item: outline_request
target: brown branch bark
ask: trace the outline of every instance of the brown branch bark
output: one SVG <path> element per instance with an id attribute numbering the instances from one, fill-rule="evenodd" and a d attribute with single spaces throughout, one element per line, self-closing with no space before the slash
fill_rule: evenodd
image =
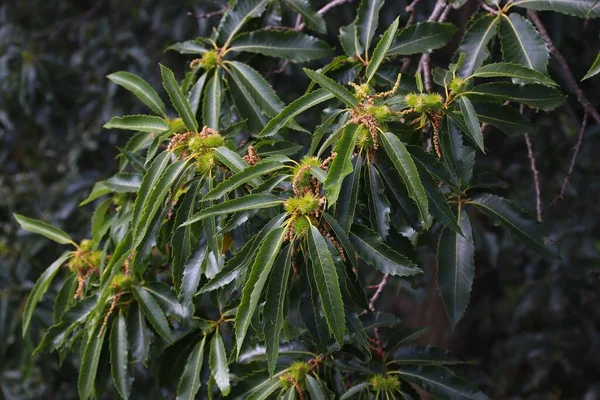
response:
<path id="1" fill-rule="evenodd" d="M 348 2 L 352 0 L 333 0 L 321 8 L 317 11 L 318 14 L 323 15 L 333 8 Z M 304 22 L 300 23 L 301 19 L 301 15 L 298 15 L 298 18 L 296 22 L 295 30 L 300 31 L 304 29 L 305 26 Z"/>
<path id="2" fill-rule="evenodd" d="M 560 193 L 555 197 L 551 204 L 551 206 L 555 205 L 559 200 L 563 199 L 565 190 L 570 180 L 571 175 L 574 169 L 575 163 L 581 148 L 582 143 L 587 124 L 588 115 L 589 114 L 585 113 L 580 129 L 577 142 L 573 154 L 568 172 L 563 182 Z"/>
<path id="3" fill-rule="evenodd" d="M 432 83 L 430 65 L 430 53 L 426 53 L 421 56 L 418 66 L 417 71 L 418 72 L 422 73 L 424 80 L 424 84 L 427 91 L 431 91 L 433 87 Z M 445 0 L 438 0 L 429 18 L 428 17 L 428 22 L 444 22 L 448 17 L 451 6 L 447 5 Z"/>
<path id="4" fill-rule="evenodd" d="M 529 135 L 525 133 L 525 141 L 527 146 L 529 161 L 530 159 L 530 168 L 533 174 L 534 183 L 536 196 L 536 201 L 537 221 L 542 223 L 542 214 L 541 195 L 541 191 L 539 177 L 539 172 L 536 166 L 536 160 L 535 156 L 533 152 L 533 148 L 531 140 Z"/>
<path id="5" fill-rule="evenodd" d="M 369 307 L 370 311 L 374 312 L 376 310 L 375 308 L 375 304 L 379 297 L 381 296 L 389 278 L 389 273 L 388 275 L 387 273 L 383 275 L 382 279 L 378 285 L 376 286 L 377 288 L 376 292 L 374 294 L 371 298 L 369 303 Z"/>
<path id="6" fill-rule="evenodd" d="M 528 10 L 528 15 L 547 44 L 550 51 L 561 67 L 569 84 L 573 89 L 579 102 L 588 114 L 592 116 L 597 123 L 600 124 L 600 115 L 585 95 L 574 76 L 566 60 L 553 43 L 547 31 L 541 21 L 537 13 L 533 10 Z"/>

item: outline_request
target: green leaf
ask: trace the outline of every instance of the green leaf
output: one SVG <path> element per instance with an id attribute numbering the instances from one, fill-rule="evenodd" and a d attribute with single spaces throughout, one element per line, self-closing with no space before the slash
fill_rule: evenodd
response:
<path id="1" fill-rule="evenodd" d="M 504 82 L 496 82 L 478 85 L 467 91 L 461 94 L 468 96 L 472 101 L 479 102 L 488 102 L 501 103 L 508 101 L 520 103 L 536 108 L 540 108 L 547 111 L 550 111 L 563 104 L 565 100 L 565 96 L 558 90 L 551 87 L 535 84 L 521 85 Z"/>
<path id="2" fill-rule="evenodd" d="M 424 168 L 419 165 L 416 167 L 418 168 L 422 183 L 427 194 L 430 207 L 430 211 L 432 215 L 437 221 L 459 234 L 461 234 L 461 230 L 457 222 L 457 218 L 450 207 L 445 196 L 429 174 Z"/>
<path id="3" fill-rule="evenodd" d="M 180 87 L 177 82 L 173 73 L 170 69 L 161 64 L 160 66 L 163 85 L 169 96 L 174 107 L 188 129 L 190 131 L 198 132 L 198 123 L 194 114 L 191 109 L 190 105 L 182 92 Z"/>
<path id="4" fill-rule="evenodd" d="M 96 398 L 95 387 L 99 362 L 104 340 L 106 329 L 102 329 L 99 333 L 93 332 L 91 334 L 91 338 L 84 347 L 78 378 L 78 391 L 80 399 L 84 400 Z"/>
<path id="5" fill-rule="evenodd" d="M 237 350 L 237 356 L 239 357 L 245 337 L 253 315 L 256 310 L 261 295 L 278 253 L 285 239 L 287 232 L 286 227 L 279 227 L 269 232 L 263 240 L 247 280 L 242 291 L 241 301 L 235 319 L 235 327 Z"/>
<path id="6" fill-rule="evenodd" d="M 38 279 L 27 299 L 23 312 L 22 321 L 22 335 L 25 336 L 34 311 L 37 305 L 47 290 L 58 272 L 60 267 L 72 256 L 72 252 L 64 252 L 57 260 L 52 263 Z"/>
<path id="7" fill-rule="evenodd" d="M 502 14 L 500 25 L 500 33 L 503 57 L 504 62 L 516 63 L 531 69 L 544 73 L 546 72 L 550 54 L 547 46 L 543 39 L 533 25 L 526 19 L 517 13 L 511 13 L 510 15 Z"/>
<path id="8" fill-rule="evenodd" d="M 316 400 L 326 400 L 327 398 L 325 394 L 318 381 L 310 375 L 306 375 L 305 377 L 307 390 L 309 394 L 311 399 Z"/>
<path id="9" fill-rule="evenodd" d="M 182 285 L 182 277 L 184 273 L 184 269 L 188 267 L 189 283 L 194 282 L 196 276 L 194 272 L 189 272 L 201 268 L 195 264 L 189 265 L 194 244 L 193 231 L 192 226 L 177 228 L 194 214 L 200 192 L 202 189 L 201 180 L 197 180 L 192 182 L 183 196 L 183 200 L 180 200 L 178 209 L 176 213 L 173 225 L 174 227 L 171 240 L 172 246 L 172 276 L 174 289 L 179 293 Z M 202 256 L 200 262 L 204 259 Z"/>
<path id="10" fill-rule="evenodd" d="M 455 26 L 449 23 L 425 22 L 421 22 L 410 26 L 401 30 L 392 43 L 386 56 L 409 55 L 421 53 L 426 53 L 440 48 L 444 46 L 450 41 L 457 30 Z"/>
<path id="11" fill-rule="evenodd" d="M 181 54 L 203 54 L 208 51 L 206 47 L 200 42 L 196 40 L 187 40 L 187 41 L 176 43 L 167 47 L 165 51 L 171 50 L 179 52 Z"/>
<path id="12" fill-rule="evenodd" d="M 471 77 L 485 77 L 489 78 L 500 77 L 506 77 L 518 79 L 531 83 L 537 83 L 549 86 L 559 86 L 545 74 L 514 63 L 496 63 L 483 66 L 474 71 Z"/>
<path id="13" fill-rule="evenodd" d="M 393 41 L 397 31 L 399 22 L 397 17 L 383 35 L 376 47 L 366 69 L 367 82 L 371 80 L 379 68 L 379 67 L 386 55 Z"/>
<path id="14" fill-rule="evenodd" d="M 213 216 L 232 213 L 241 211 L 252 210 L 275 207 L 284 203 L 279 197 L 267 194 L 263 195 L 257 194 L 251 194 L 243 197 L 233 199 L 205 208 L 183 224 L 180 226 L 185 226 L 200 220 Z"/>
<path id="15" fill-rule="evenodd" d="M 111 192 L 118 193 L 134 193 L 139 191 L 142 179 L 141 175 L 136 173 L 119 173 L 114 176 L 106 180 L 99 182 L 104 186 Z"/>
<path id="16" fill-rule="evenodd" d="M 286 4 L 295 11 L 302 15 L 303 20 L 305 21 L 309 28 L 323 34 L 326 33 L 326 25 L 323 16 L 317 12 L 312 9 L 310 4 L 308 0 L 285 0 Z"/>
<path id="17" fill-rule="evenodd" d="M 401 177 L 408 191 L 409 195 L 416 203 L 424 223 L 427 224 L 428 215 L 428 203 L 426 194 L 420 180 L 415 164 L 406 148 L 398 138 L 392 133 L 387 132 L 379 135 L 385 150 Z"/>
<path id="18" fill-rule="evenodd" d="M 183 267 L 183 277 L 181 285 L 181 290 L 179 294 L 179 298 L 184 305 L 191 303 L 198 289 L 198 287 L 202 274 L 202 268 L 207 256 L 207 243 L 201 243 L 195 251 L 190 256 L 186 261 Z"/>
<path id="19" fill-rule="evenodd" d="M 306 94 L 295 100 L 284 108 L 279 114 L 270 121 L 260 133 L 257 137 L 265 137 L 274 135 L 297 115 L 310 108 L 334 97 L 330 92 L 324 89 L 320 89 Z"/>
<path id="20" fill-rule="evenodd" d="M 356 31 L 359 44 L 365 50 L 366 54 L 370 48 L 371 42 L 374 36 L 379 22 L 379 12 L 384 3 L 384 0 L 362 0 L 359 7 L 355 23 L 356 25 Z"/>
<path id="21" fill-rule="evenodd" d="M 463 137 L 452 115 L 449 112 L 446 121 L 444 134 L 440 135 L 440 148 L 442 155 L 442 161 L 450 173 L 453 183 L 460 188 L 465 188 L 469 183 L 473 175 L 473 168 L 475 164 L 475 149 L 463 143 Z"/>
<path id="22" fill-rule="evenodd" d="M 600 3 L 596 2 L 593 0 L 516 0 L 510 5 L 541 11 L 552 11 L 587 19 L 600 17 Z"/>
<path id="23" fill-rule="evenodd" d="M 462 113 L 467 130 L 466 134 L 467 133 L 473 140 L 481 150 L 481 151 L 485 153 L 483 141 L 483 135 L 479 121 L 475 110 L 472 104 L 468 98 L 462 95 L 459 99 L 460 108 Z"/>
<path id="24" fill-rule="evenodd" d="M 222 182 L 204 196 L 202 200 L 204 201 L 209 200 L 216 200 L 253 179 L 281 169 L 285 167 L 285 164 L 275 161 L 263 161 L 251 166 L 240 172 L 233 175 L 228 179 Z"/>
<path id="25" fill-rule="evenodd" d="M 367 195 L 370 220 L 372 229 L 378 233 L 384 241 L 387 238 L 390 227 L 390 203 L 385 195 L 383 182 L 379 173 L 373 164 L 368 164 L 365 176 L 368 187 Z"/>
<path id="26" fill-rule="evenodd" d="M 465 380 L 456 376 L 447 368 L 435 365 L 407 366 L 400 366 L 397 371 L 400 378 L 408 382 L 419 386 L 426 392 L 431 394 L 434 398 L 458 400 L 484 400 L 489 398 Z"/>
<path id="27" fill-rule="evenodd" d="M 261 240 L 271 231 L 275 228 L 280 226 L 287 217 L 287 213 L 282 213 L 267 223 L 260 232 L 247 241 L 242 249 L 235 254 L 226 264 L 222 270 L 216 275 L 205 285 L 201 289 L 198 293 L 204 293 L 212 291 L 222 287 L 230 283 L 240 275 L 240 271 L 248 266 L 252 261 L 261 244 Z"/>
<path id="28" fill-rule="evenodd" d="M 550 246 L 542 236 L 542 228 L 538 223 L 530 219 L 512 203 L 506 199 L 492 194 L 480 194 L 469 200 L 469 204 L 473 204 L 479 210 L 490 217 L 494 221 L 498 221 L 503 225 L 520 241 L 527 247 L 545 257 L 555 258 L 558 256 L 556 250 Z"/>
<path id="29" fill-rule="evenodd" d="M 163 152 L 156 157 L 144 175 L 139 191 L 138 191 L 134 205 L 131 221 L 131 226 L 136 233 L 137 231 L 137 227 L 140 223 L 144 207 L 158 183 L 159 180 L 167 166 L 170 160 L 170 154 L 167 152 Z"/>
<path id="30" fill-rule="evenodd" d="M 230 391 L 230 382 L 229 369 L 227 363 L 227 356 L 224 344 L 218 328 L 213 335 L 210 346 L 209 363 L 212 377 L 215 381 L 223 396 L 227 396 Z"/>
<path id="31" fill-rule="evenodd" d="M 488 15 L 483 15 L 473 20 L 468 27 L 466 32 L 458 48 L 455 53 L 455 57 L 462 53 L 465 53 L 465 60 L 459 68 L 457 74 L 464 78 L 468 77 L 477 69 L 482 66 L 485 60 L 489 58 L 490 54 L 488 49 L 488 45 L 498 30 L 499 20 L 496 16 Z"/>
<path id="32" fill-rule="evenodd" d="M 323 216 L 328 223 L 332 229 L 335 235 L 342 246 L 352 266 L 358 270 L 358 255 L 348 236 L 341 225 L 330 215 L 326 212 L 323 212 Z"/>
<path id="33" fill-rule="evenodd" d="M 69 244 L 76 245 L 69 235 L 61 229 L 56 228 L 49 224 L 43 221 L 26 217 L 22 215 L 14 213 L 13 215 L 19 224 L 21 228 L 27 231 L 44 236 L 45 237 L 52 240 L 57 243 L 62 244 Z"/>
<path id="34" fill-rule="evenodd" d="M 78 285 L 77 278 L 77 274 L 73 274 L 64 280 L 61 287 L 56 296 L 53 310 L 52 315 L 52 323 L 57 324 L 61 321 L 63 313 L 68 310 L 71 304 L 74 297 L 75 292 Z"/>
<path id="35" fill-rule="evenodd" d="M 600 53 L 599 53 L 594 61 L 592 65 L 586 74 L 582 79 L 582 81 L 592 77 L 600 73 Z"/>
<path id="36" fill-rule="evenodd" d="M 445 88 L 448 88 L 453 78 L 451 71 L 437 67 L 433 69 L 432 73 L 433 81 L 437 84 Z"/>
<path id="37" fill-rule="evenodd" d="M 254 101 L 265 114 L 269 117 L 275 117 L 283 109 L 285 105 L 268 82 L 254 69 L 248 65 L 237 61 L 231 61 L 226 64 L 231 67 L 232 72 L 236 75 L 239 81 L 246 89 Z"/>
<path id="38" fill-rule="evenodd" d="M 143 241 L 151 227 L 155 216 L 157 215 L 159 209 L 164 206 L 164 201 L 167 195 L 172 189 L 174 183 L 187 167 L 187 161 L 179 160 L 169 166 L 155 184 L 150 194 L 143 205 L 141 215 L 135 226 L 133 245 L 134 249 L 138 247 Z"/>
<path id="39" fill-rule="evenodd" d="M 111 189 L 107 188 L 103 181 L 100 181 L 95 183 L 90 193 L 87 198 L 82 201 L 78 206 L 82 206 L 88 204 L 97 199 L 107 194 L 111 193 Z"/>
<path id="40" fill-rule="evenodd" d="M 218 160 L 234 173 L 238 173 L 250 166 L 245 160 L 236 153 L 224 146 L 222 146 L 213 150 L 213 154 L 218 158 Z"/>
<path id="41" fill-rule="evenodd" d="M 267 6 L 270 2 L 270 0 L 236 0 L 224 15 L 219 24 L 216 34 L 216 41 L 220 44 L 225 44 L 225 48 L 230 43 L 233 38 L 239 31 L 249 20 L 260 16 L 265 11 Z"/>
<path id="42" fill-rule="evenodd" d="M 144 115 L 128 115 L 130 116 L 117 117 L 113 117 L 110 121 L 102 126 L 106 129 L 118 129 L 131 130 L 154 133 L 155 132 L 162 132 L 168 130 L 169 128 L 168 124 L 160 117 Z"/>
<path id="43" fill-rule="evenodd" d="M 196 115 L 200 106 L 201 97 L 205 86 L 208 75 L 208 72 L 204 72 L 197 81 L 190 89 L 187 94 L 187 100 L 190 106 L 190 109 L 194 115 Z"/>
<path id="44" fill-rule="evenodd" d="M 343 49 L 347 56 L 352 58 L 360 56 L 363 52 L 363 48 L 359 41 L 356 25 L 356 21 L 344 27 L 340 28 L 340 34 L 339 38 Z"/>
<path id="45" fill-rule="evenodd" d="M 158 334 L 169 343 L 173 341 L 172 333 L 169 327 L 169 325 L 163 311 L 151 294 L 139 286 L 132 286 L 131 290 L 145 316 Z"/>
<path id="46" fill-rule="evenodd" d="M 355 124 L 348 124 L 345 128 L 335 147 L 336 156 L 333 160 L 327 174 L 324 184 L 324 188 L 326 191 L 329 204 L 333 204 L 337 201 L 341 188 L 342 183 L 345 177 L 353 172 L 351 160 L 355 145 L 357 136 L 360 126 Z"/>
<path id="47" fill-rule="evenodd" d="M 150 331 L 147 327 L 143 311 L 138 303 L 130 305 L 128 312 L 128 324 L 127 322 L 129 344 L 132 362 L 145 364 L 147 360 L 152 339 L 152 335 Z"/>
<path id="48" fill-rule="evenodd" d="M 130 91 L 153 111 L 164 118 L 167 117 L 165 105 L 156 92 L 146 81 L 135 75 L 124 71 L 120 71 L 107 76 L 108 79 Z"/>
<path id="49" fill-rule="evenodd" d="M 475 272 L 473 238 L 469 218 L 464 208 L 460 213 L 459 219 L 462 235 L 444 228 L 441 233 L 438 246 L 437 259 L 438 264 L 437 273 L 437 283 L 448 315 L 454 328 L 461 318 L 468 306 Z"/>
<path id="50" fill-rule="evenodd" d="M 219 130 L 219 126 L 221 110 L 222 94 L 221 80 L 219 76 L 219 72 L 217 69 L 214 74 L 210 79 L 206 85 L 202 106 L 202 120 L 204 125 L 217 131 Z"/>
<path id="51" fill-rule="evenodd" d="M 280 333 L 285 319 L 284 310 L 288 294 L 288 283 L 290 278 L 292 250 L 292 246 L 289 245 L 278 257 L 268 284 L 266 300 L 263 319 L 264 323 L 263 328 L 265 339 L 266 352 L 268 363 L 269 374 L 273 376 L 279 352 L 279 343 Z"/>
<path id="52" fill-rule="evenodd" d="M 232 51 L 257 53 L 272 57 L 283 58 L 292 62 L 296 62 L 300 63 L 324 57 L 330 55 L 332 50 L 327 43 L 314 37 L 299 32 L 289 31 L 259 30 L 243 34 L 232 41 L 230 49 Z"/>
<path id="53" fill-rule="evenodd" d="M 431 174 L 434 178 L 446 183 L 451 183 L 451 177 L 448 171 L 435 155 L 426 151 L 422 146 L 412 146 L 407 146 L 407 148 L 418 168 L 422 168 Z"/>
<path id="54" fill-rule="evenodd" d="M 358 107 L 358 101 L 354 95 L 348 90 L 341 85 L 337 83 L 331 79 L 319 73 L 306 68 L 303 68 L 304 72 L 308 75 L 309 78 L 318 84 L 324 89 L 328 91 L 345 104 L 350 108 L 354 108 Z"/>
<path id="55" fill-rule="evenodd" d="M 386 246 L 381 238 L 377 233 L 362 225 L 354 225 L 350 234 L 350 240 L 354 245 L 358 253 L 363 260 L 382 272 L 396 276 L 412 276 L 424 273 L 409 259 Z"/>
<path id="56" fill-rule="evenodd" d="M 528 133 L 535 134 L 536 132 L 535 128 L 530 121 L 521 115 L 519 111 L 512 107 L 494 104 L 485 104 L 481 103 L 474 106 L 477 114 L 480 121 L 494 126 L 510 136 L 521 135 Z"/>
<path id="57" fill-rule="evenodd" d="M 201 385 L 201 372 L 204 356 L 204 351 L 206 340 L 206 336 L 203 336 L 202 340 L 195 345 L 186 362 L 179 383 L 177 391 L 177 400 L 194 400 Z"/>
<path id="58" fill-rule="evenodd" d="M 182 305 L 178 300 L 176 294 L 171 286 L 161 282 L 147 282 L 140 290 L 150 293 L 159 304 L 166 314 L 172 316 L 181 321 L 187 320 L 190 316 L 190 308 Z"/>
<path id="59" fill-rule="evenodd" d="M 345 328 L 345 318 L 344 307 L 339 282 L 338 275 L 326 242 L 316 226 L 311 225 L 308 235 L 308 245 L 313 273 L 316 284 L 321 300 L 324 312 L 330 332 L 332 332 L 339 345 L 342 346 L 344 338 Z"/>
<path id="60" fill-rule="evenodd" d="M 397 329 L 393 338 L 388 342 L 387 349 L 389 351 L 400 351 L 404 348 L 402 346 L 415 341 L 421 337 L 425 333 L 430 329 L 427 327 L 421 327 L 418 326 L 414 327 L 408 327 Z"/>
<path id="61" fill-rule="evenodd" d="M 344 400 L 352 398 L 355 395 L 363 391 L 368 389 L 371 385 L 368 383 L 364 382 L 355 385 L 349 388 L 340 398 L 340 400 Z"/>
<path id="62" fill-rule="evenodd" d="M 131 372 L 129 365 L 127 331 L 127 327 L 124 310 L 120 310 L 114 320 L 110 334 L 110 356 L 111 370 L 114 384 L 120 396 L 124 399 L 129 398 L 132 383 Z"/>
<path id="63" fill-rule="evenodd" d="M 418 231 L 422 230 L 419 214 L 419 210 L 415 202 L 410 197 L 406 187 L 397 171 L 389 164 L 380 160 L 375 163 L 384 181 L 389 189 L 388 194 L 392 196 L 387 198 L 392 202 L 393 206 L 391 208 L 395 216 L 399 216 L 411 227 L 415 230 Z"/>
<path id="64" fill-rule="evenodd" d="M 362 165 L 362 156 L 358 153 L 352 160 L 352 172 L 344 178 L 335 210 L 337 219 L 345 232 L 349 232 L 354 219 L 359 190 Z"/>
<path id="65" fill-rule="evenodd" d="M 39 346 L 34 350 L 33 355 L 36 355 L 48 349 L 48 351 L 61 350 L 69 339 L 69 335 L 85 321 L 96 304 L 97 297 L 88 297 L 83 300 L 76 303 L 62 314 L 59 323 L 53 326 L 45 333 Z"/>

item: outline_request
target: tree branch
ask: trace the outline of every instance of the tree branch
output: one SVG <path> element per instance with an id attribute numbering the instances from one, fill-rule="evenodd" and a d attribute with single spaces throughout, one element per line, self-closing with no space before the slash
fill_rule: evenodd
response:
<path id="1" fill-rule="evenodd" d="M 482 0 L 480 2 L 480 6 L 485 10 L 494 15 L 498 15 L 500 11 L 493 8 L 488 5 Z"/>
<path id="2" fill-rule="evenodd" d="M 220 9 L 212 12 L 198 14 L 194 15 L 192 12 L 188 12 L 188 15 L 193 17 L 197 19 L 205 19 L 212 18 L 212 17 L 224 14 L 227 10 L 228 7 L 224 7 Z"/>
<path id="3" fill-rule="evenodd" d="M 318 10 L 318 13 L 322 15 L 326 13 L 332 8 L 350 1 L 352 0 L 333 0 Z"/>
<path id="4" fill-rule="evenodd" d="M 373 313 L 375 310 L 375 304 L 378 299 L 381 295 L 387 283 L 388 277 L 389 279 L 389 273 L 388 275 L 387 273 L 383 275 L 382 279 L 379 284 L 375 286 L 377 289 L 373 296 L 371 298 L 369 304 L 369 308 Z"/>
<path id="5" fill-rule="evenodd" d="M 410 26 L 414 21 L 415 13 L 415 9 L 416 5 L 421 1 L 419 0 L 413 0 L 410 4 L 406 6 L 405 11 L 410 14 L 409 15 L 409 19 L 407 21 L 406 26 Z"/>
<path id="6" fill-rule="evenodd" d="M 429 18 L 428 17 L 428 22 L 435 22 L 437 21 L 447 5 L 445 0 L 438 0 Z"/>
<path id="7" fill-rule="evenodd" d="M 527 146 L 529 161 L 530 159 L 530 168 L 533 174 L 534 184 L 535 185 L 536 201 L 537 221 L 542 222 L 541 192 L 539 178 L 539 172 L 536 166 L 536 159 L 533 153 L 533 149 L 531 140 L 529 135 L 525 133 L 525 141 Z"/>
<path id="8" fill-rule="evenodd" d="M 565 58 L 564 57 L 555 46 L 540 19 L 537 13 L 533 10 L 528 10 L 528 15 L 547 44 L 550 51 L 560 65 L 564 73 L 569 84 L 573 89 L 579 102 L 588 114 L 592 116 L 597 123 L 600 124 L 600 114 L 589 101 L 578 84 Z"/>
<path id="9" fill-rule="evenodd" d="M 568 172 L 563 182 L 560 193 L 555 197 L 551 204 L 551 206 L 555 205 L 558 201 L 563 199 L 564 193 L 569 181 L 575 166 L 576 160 L 580 151 L 583 139 L 587 124 L 588 115 L 589 114 L 585 113 L 580 129 L 576 146 L 575 147 Z"/>
<path id="10" fill-rule="evenodd" d="M 423 76 L 424 80 L 425 88 L 429 91 L 433 90 L 432 83 L 430 65 L 430 53 L 424 53 L 421 57 L 418 65 L 417 72 L 421 72 Z M 428 22 L 441 22 L 445 21 L 449 14 L 451 7 L 447 5 L 445 0 L 438 0 L 429 18 L 428 17 Z"/>

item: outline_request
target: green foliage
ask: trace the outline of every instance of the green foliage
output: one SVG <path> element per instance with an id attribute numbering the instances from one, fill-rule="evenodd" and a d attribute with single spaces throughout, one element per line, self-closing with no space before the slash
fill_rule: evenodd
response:
<path id="1" fill-rule="evenodd" d="M 339 43 L 331 43 L 294 29 L 269 29 L 292 15 L 319 33 L 327 31 L 323 16 L 306 1 L 239 0 L 230 2 L 211 36 L 172 45 L 169 50 L 201 56 L 191 61 L 181 82 L 174 71 L 160 64 L 164 96 L 136 74 L 120 71 L 107 77 L 136 97 L 156 115 L 135 114 L 112 118 L 103 127 L 136 132 L 120 150 L 118 172 L 96 183 L 82 205 L 95 204 L 90 239 L 76 244 L 67 233 L 45 222 L 14 214 L 22 229 L 76 248 L 60 257 L 39 277 L 25 305 L 21 333 L 28 335 L 35 309 L 59 273 L 66 283 L 55 298 L 54 324 L 39 341 L 39 351 L 57 351 L 63 360 L 71 351 L 81 355 L 77 392 L 82 399 L 97 397 L 107 388 L 109 375 L 117 394 L 124 399 L 145 392 L 135 379 L 155 379 L 161 368 L 171 369 L 158 384 L 167 396 L 182 398 L 303 398 L 418 398 L 412 384 L 438 399 L 487 398 L 476 386 L 457 376 L 449 367 L 461 362 L 441 348 L 409 345 L 422 331 L 401 332 L 397 317 L 376 310 L 376 302 L 385 286 L 431 279 L 421 253 L 437 240 L 437 285 L 452 328 L 457 326 L 473 301 L 478 241 L 494 232 L 483 228 L 488 221 L 504 226 L 520 243 L 551 261 L 559 255 L 538 225 L 502 196 L 478 172 L 486 168 L 474 161 L 490 149 L 481 123 L 489 124 L 512 136 L 536 131 L 526 115 L 505 102 L 546 110 L 558 108 L 565 98 L 547 72 L 549 53 L 538 31 L 513 6 L 594 17 L 596 5 L 555 1 L 516 0 L 493 12 L 474 15 L 456 51 L 454 61 L 432 71 L 427 61 L 401 71 L 397 56 L 427 54 L 448 44 L 458 29 L 451 23 L 421 22 L 401 28 L 398 14 L 387 27 L 379 23 L 384 0 L 362 0 L 353 22 L 340 29 Z M 291 67 L 294 79 L 311 82 L 305 94 L 293 93 L 287 106 L 264 74 L 253 67 L 263 62 L 315 63 L 313 69 Z M 498 33 L 502 51 L 494 54 L 491 43 Z M 334 46 L 345 53 L 330 60 Z M 366 285 L 366 277 L 375 277 L 373 286 Z M 367 299 L 364 289 L 377 288 Z"/>

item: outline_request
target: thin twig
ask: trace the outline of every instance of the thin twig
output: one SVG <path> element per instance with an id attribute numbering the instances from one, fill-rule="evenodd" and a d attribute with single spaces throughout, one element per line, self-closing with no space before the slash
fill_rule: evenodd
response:
<path id="1" fill-rule="evenodd" d="M 439 22 L 441 23 L 446 21 L 449 15 L 451 10 L 454 8 L 449 5 L 446 5 L 438 21 Z"/>
<path id="2" fill-rule="evenodd" d="M 415 15 L 415 9 L 416 5 L 421 1 L 419 0 L 413 0 L 410 4 L 406 6 L 405 11 L 410 14 L 409 15 L 409 19 L 407 21 L 406 26 L 410 26 L 414 21 Z"/>
<path id="3" fill-rule="evenodd" d="M 539 172 L 536 166 L 536 161 L 535 157 L 533 153 L 532 143 L 529 135 L 525 133 L 525 139 L 528 151 L 528 156 L 530 160 L 530 168 L 533 174 L 536 196 L 537 221 L 542 223 L 541 192 L 539 178 Z"/>
<path id="4" fill-rule="evenodd" d="M 444 0 L 438 0 L 429 18 L 428 17 L 428 22 L 434 22 L 438 21 L 439 18 L 443 11 L 446 6 L 446 1 Z"/>
<path id="5" fill-rule="evenodd" d="M 322 15 L 326 13 L 332 8 L 350 1 L 352 0 L 333 0 L 318 10 L 318 13 Z"/>
<path id="6" fill-rule="evenodd" d="M 294 30 L 299 31 L 303 29 L 305 25 L 303 22 L 302 15 L 299 13 L 298 12 L 294 28 Z"/>
<path id="7" fill-rule="evenodd" d="M 582 121 L 578 137 L 577 143 L 575 147 L 568 172 L 563 182 L 560 193 L 557 195 L 551 203 L 551 206 L 555 205 L 558 201 L 563 199 L 565 190 L 570 180 L 578 155 L 580 151 L 583 139 L 584 134 L 586 129 L 588 116 L 587 112 L 586 112 Z"/>
<path id="8" fill-rule="evenodd" d="M 430 62 L 430 53 L 424 53 L 421 57 L 418 65 L 417 72 L 422 73 L 424 79 L 424 83 L 427 90 L 432 91 L 431 72 L 429 64 Z M 428 22 L 437 22 L 439 19 L 441 23 L 448 17 L 449 9 L 447 13 L 446 10 L 451 7 L 447 5 L 445 0 L 438 0 L 429 18 L 428 17 Z"/>
<path id="9" fill-rule="evenodd" d="M 527 147 L 529 160 L 530 160 L 530 168 L 533 174 L 534 184 L 536 196 L 536 201 L 537 221 L 542 223 L 541 189 L 539 179 L 539 172 L 536 165 L 536 160 L 535 156 L 533 152 L 533 148 L 531 140 L 529 135 L 525 133 L 525 139 Z M 520 106 L 520 113 L 523 114 L 524 112 L 524 106 L 522 103 Z"/>
<path id="10" fill-rule="evenodd" d="M 378 285 L 376 286 L 377 288 L 376 292 L 374 294 L 371 298 L 369 304 L 369 308 L 373 313 L 375 310 L 375 304 L 378 299 L 381 295 L 387 283 L 388 277 L 389 279 L 389 273 L 388 275 L 387 273 L 383 275 L 382 279 Z"/>
<path id="11" fill-rule="evenodd" d="M 480 2 L 480 6 L 485 10 L 494 15 L 498 15 L 500 13 L 499 10 L 497 10 L 493 8 L 488 5 L 482 0 Z"/>
<path id="12" fill-rule="evenodd" d="M 192 12 L 188 12 L 188 16 L 192 16 L 196 19 L 206 19 L 223 14 L 224 14 L 228 7 L 224 7 L 220 9 L 209 13 L 193 14 Z"/>
<path id="13" fill-rule="evenodd" d="M 34 38 L 38 38 L 47 36 L 51 39 L 55 38 L 66 28 L 72 27 L 75 24 L 79 22 L 83 22 L 92 17 L 102 7 L 106 0 L 99 0 L 93 7 L 81 14 L 70 18 L 65 19 L 54 24 L 48 28 L 35 33 L 31 36 Z"/>
<path id="14" fill-rule="evenodd" d="M 428 92 L 432 91 L 433 88 L 431 75 L 430 70 L 430 55 L 431 54 L 428 53 L 424 54 L 421 60 L 421 64 L 423 73 L 424 83 L 425 87 Z"/>
<path id="15" fill-rule="evenodd" d="M 565 58 L 564 57 L 555 46 L 540 19 L 537 13 L 533 10 L 528 10 L 528 15 L 545 41 L 550 51 L 560 65 L 570 86 L 572 87 L 575 92 L 577 99 L 588 114 L 592 116 L 597 123 L 600 124 L 600 114 L 589 101 L 582 90 L 578 85 L 576 80 Z"/>
<path id="16" fill-rule="evenodd" d="M 351 1 L 352 0 L 333 0 L 327 4 L 317 11 L 318 14 L 323 15 L 329 11 L 331 9 L 335 7 Z M 303 22 L 299 24 L 297 19 L 296 25 L 294 29 L 298 31 L 302 31 L 305 27 L 305 25 Z"/>

